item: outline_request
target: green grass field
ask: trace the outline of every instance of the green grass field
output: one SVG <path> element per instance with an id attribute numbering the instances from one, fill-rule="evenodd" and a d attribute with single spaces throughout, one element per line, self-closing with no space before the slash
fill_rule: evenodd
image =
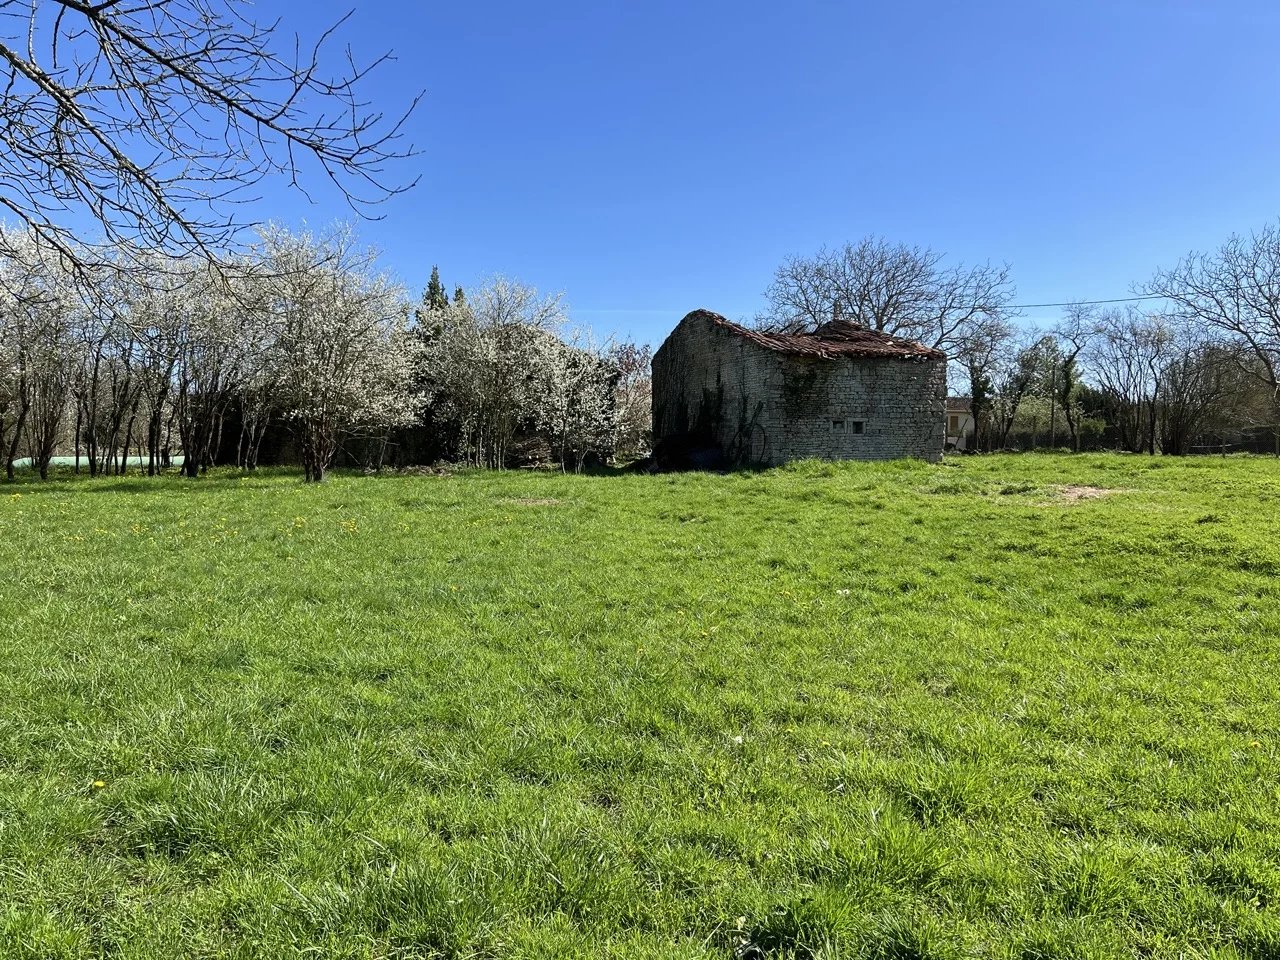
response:
<path id="1" fill-rule="evenodd" d="M 588 477 L 520 473 L 337 478 L 316 489 L 287 474 L 25 483 L 0 487 L 0 957 L 313 957 L 919 958 L 1280 957 L 1280 461 L 1260 459 L 1018 456 L 926 464 L 803 465 L 758 474 Z"/>

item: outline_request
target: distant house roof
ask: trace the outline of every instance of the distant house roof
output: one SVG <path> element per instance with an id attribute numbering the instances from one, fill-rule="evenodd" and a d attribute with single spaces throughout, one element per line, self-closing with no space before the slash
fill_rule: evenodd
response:
<path id="1" fill-rule="evenodd" d="M 871 330 L 858 324 L 842 320 L 834 320 L 823 324 L 811 332 L 789 334 L 753 330 L 732 322 L 720 315 L 708 310 L 695 310 L 684 318 L 698 317 L 761 346 L 780 353 L 829 359 L 840 357 L 891 357 L 920 360 L 946 360 L 945 353 L 910 340 Z"/>
<path id="2" fill-rule="evenodd" d="M 946 412 L 965 413 L 971 411 L 971 401 L 969 397 L 954 397 L 950 396 L 946 398 Z"/>

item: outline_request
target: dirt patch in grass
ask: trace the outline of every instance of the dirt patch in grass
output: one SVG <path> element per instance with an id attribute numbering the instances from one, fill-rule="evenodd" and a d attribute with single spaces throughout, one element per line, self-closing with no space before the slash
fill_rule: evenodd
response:
<path id="1" fill-rule="evenodd" d="M 504 503 L 520 506 L 548 506 L 560 504 L 562 501 L 556 498 L 519 497 L 520 498 L 508 498 L 500 501 Z"/>
<path id="2" fill-rule="evenodd" d="M 1118 490 L 1084 485 L 1061 485 L 1054 488 L 1056 502 L 1073 503 L 1104 498 L 1122 492 Z"/>
<path id="3" fill-rule="evenodd" d="M 1011 498 L 1012 503 L 1023 503 L 1027 497 L 1054 504 L 1071 504 L 1108 497 L 1121 491 L 1117 489 L 1075 484 L 1041 484 L 1027 479 L 998 483 L 985 482 L 978 478 L 961 476 L 944 478 L 929 486 L 918 488 L 928 494 L 976 495 L 982 497 Z"/>

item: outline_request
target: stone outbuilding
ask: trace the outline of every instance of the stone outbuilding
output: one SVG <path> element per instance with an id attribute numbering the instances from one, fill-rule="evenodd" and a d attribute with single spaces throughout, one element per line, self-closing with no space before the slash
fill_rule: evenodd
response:
<path id="1" fill-rule="evenodd" d="M 810 332 L 794 334 L 770 333 L 748 329 L 708 310 L 696 310 L 686 315 L 654 355 L 652 390 L 655 455 L 660 463 L 694 465 L 775 465 L 802 458 L 878 460 L 904 458 L 940 461 L 945 441 L 946 356 L 938 350 L 836 319 Z"/>

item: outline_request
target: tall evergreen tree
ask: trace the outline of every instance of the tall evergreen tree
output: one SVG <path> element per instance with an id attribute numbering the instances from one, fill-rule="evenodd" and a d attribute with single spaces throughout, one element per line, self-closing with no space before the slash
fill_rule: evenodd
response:
<path id="1" fill-rule="evenodd" d="M 434 265 L 424 296 L 424 304 L 428 310 L 443 310 L 449 305 L 448 296 L 441 282 L 438 267 Z"/>
<path id="2" fill-rule="evenodd" d="M 459 284 L 455 288 L 453 303 L 459 307 L 465 304 L 466 300 L 463 289 Z"/>
<path id="3" fill-rule="evenodd" d="M 432 271 L 428 284 L 423 292 L 419 306 L 414 311 L 415 321 L 419 327 L 424 328 L 431 326 L 429 314 L 446 309 L 449 303 L 448 295 L 440 279 L 438 266 L 433 265 Z"/>

